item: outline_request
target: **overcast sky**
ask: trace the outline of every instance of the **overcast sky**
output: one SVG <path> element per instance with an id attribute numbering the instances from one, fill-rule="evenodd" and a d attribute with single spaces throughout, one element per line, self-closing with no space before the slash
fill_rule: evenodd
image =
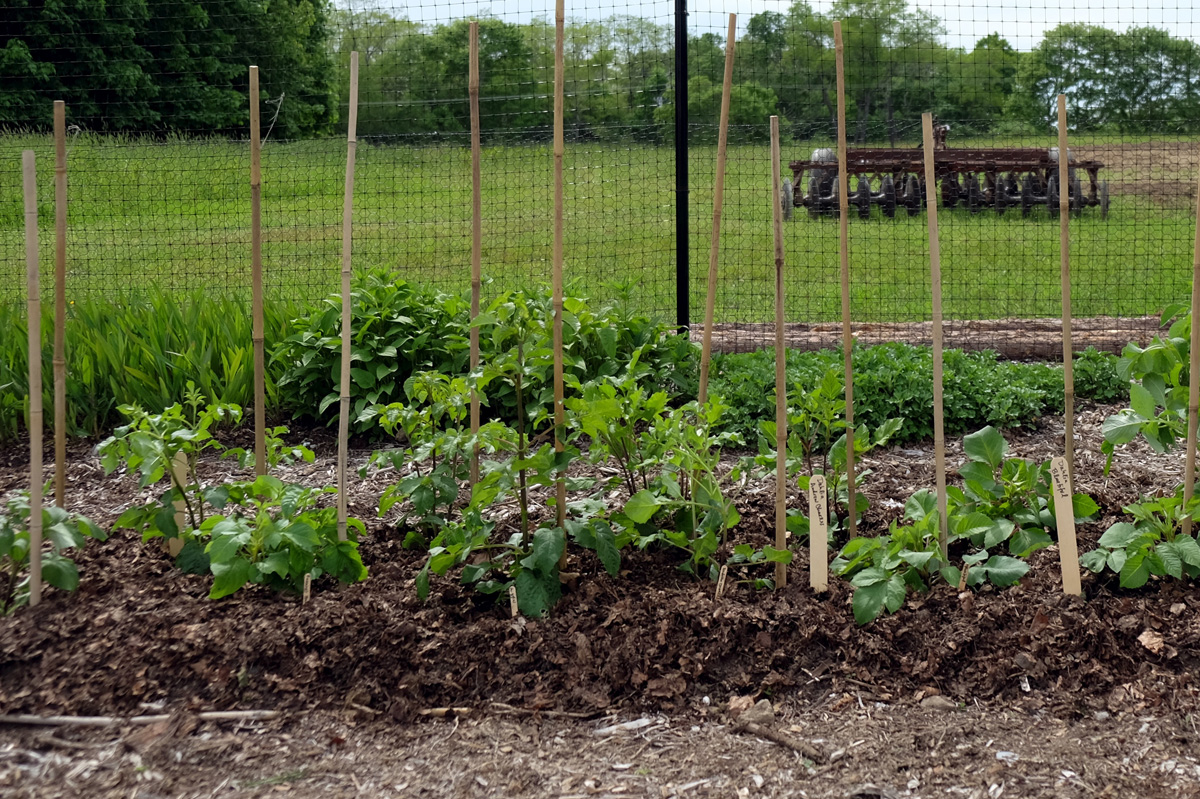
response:
<path id="1" fill-rule="evenodd" d="M 1192 39 L 1197 38 L 1195 0 L 1154 0 L 1152 7 L 1143 0 L 1054 0 L 1044 4 L 1031 0 L 998 3 L 979 0 L 962 0 L 953 3 L 909 0 L 911 5 L 927 10 L 945 23 L 948 45 L 970 49 L 978 39 L 997 31 L 1019 50 L 1029 50 L 1039 42 L 1045 31 L 1065 22 L 1090 23 L 1121 31 L 1132 26 L 1151 26 L 1168 29 L 1175 36 Z M 554 6 L 549 0 L 496 0 L 492 2 L 430 1 L 405 3 L 400 0 L 337 0 L 339 5 L 374 6 L 420 22 L 444 22 L 485 12 L 512 21 L 524 21 L 534 17 L 552 18 Z M 791 0 L 689 0 L 689 27 L 694 31 L 724 31 L 728 12 L 738 13 L 740 29 L 753 14 L 766 10 L 786 12 Z M 619 14 L 631 14 L 669 23 L 673 18 L 674 0 L 566 0 L 567 19 L 597 19 Z M 830 0 L 813 0 L 813 6 L 821 12 L 830 8 Z"/>

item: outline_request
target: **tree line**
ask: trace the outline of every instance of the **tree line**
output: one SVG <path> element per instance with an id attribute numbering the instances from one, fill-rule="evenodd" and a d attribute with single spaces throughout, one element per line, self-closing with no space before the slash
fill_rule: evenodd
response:
<path id="1" fill-rule="evenodd" d="M 349 52 L 361 53 L 359 131 L 365 135 L 455 135 L 470 128 L 466 96 L 468 22 L 423 24 L 380 10 L 350 12 L 320 0 L 7 0 L 0 12 L 0 128 L 44 128 L 49 124 L 51 99 L 66 99 L 73 122 L 88 129 L 137 133 L 235 133 L 246 129 L 247 65 L 259 64 L 266 117 L 281 138 L 331 133 L 347 100 Z M 1181 131 L 1200 115 L 1200 45 L 1151 27 L 1117 32 L 1093 25 L 1067 24 L 1051 30 L 1031 52 L 1019 52 L 995 33 L 968 49 L 947 46 L 942 21 L 902 0 L 837 0 L 825 14 L 798 0 L 784 13 L 767 11 L 751 16 L 738 43 L 731 112 L 731 141 L 762 138 L 767 115 L 780 114 L 794 138 L 831 135 L 837 114 L 832 21 L 843 20 L 848 116 L 852 138 L 858 142 L 912 140 L 922 111 L 932 111 L 959 134 L 1044 132 L 1053 119 L 1055 95 L 1068 94 L 1074 130 L 1137 133 Z M 568 22 L 565 40 L 565 125 L 575 138 L 640 138 L 664 143 L 673 137 L 676 84 L 673 28 L 636 16 L 613 16 L 605 20 Z M 481 120 L 485 137 L 547 138 L 552 105 L 554 28 L 547 19 L 516 23 L 486 17 L 480 20 Z M 688 114 L 693 141 L 715 138 L 724 62 L 724 37 L 709 32 L 688 37 Z"/>

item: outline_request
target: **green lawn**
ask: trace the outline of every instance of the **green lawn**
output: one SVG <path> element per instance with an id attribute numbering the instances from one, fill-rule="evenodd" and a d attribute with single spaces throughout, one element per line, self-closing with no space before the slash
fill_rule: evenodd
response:
<path id="1" fill-rule="evenodd" d="M 70 292 L 114 292 L 147 284 L 244 292 L 249 280 L 248 145 L 222 142 L 124 143 L 101 137 L 76 140 L 70 150 Z M 596 143 L 568 145 L 566 160 L 566 272 L 573 291 L 594 298 L 612 294 L 609 283 L 628 279 L 640 282 L 635 295 L 643 310 L 675 317 L 674 152 L 668 147 Z M 1165 155 L 1194 144 L 1157 142 L 1140 156 L 1106 170 L 1115 190 L 1111 216 L 1104 222 L 1092 208 L 1072 227 L 1073 307 L 1077 315 L 1154 313 L 1167 302 L 1185 299 L 1190 284 L 1193 174 Z M 359 145 L 355 200 L 354 259 L 355 267 L 394 266 L 413 280 L 458 290 L 468 286 L 470 241 L 470 155 L 455 142 L 413 147 L 363 142 Z M 317 297 L 337 287 L 345 155 L 344 140 L 266 144 L 263 157 L 264 266 L 269 292 L 295 298 Z M 1058 313 L 1058 224 L 1043 213 L 973 216 L 961 209 L 941 214 L 945 308 L 948 317 L 1054 316 Z M 487 147 L 483 154 L 484 272 L 503 288 L 549 281 L 552 213 L 552 158 L 548 147 L 534 145 Z M 717 321 L 759 322 L 773 319 L 773 263 L 767 146 L 743 145 L 730 147 Z M 852 310 L 857 321 L 909 321 L 930 315 L 925 217 L 884 219 L 875 211 L 871 220 L 851 219 Z M 43 273 L 53 270 L 53 151 L 48 138 L 11 136 L 0 143 L 0 302 L 24 300 L 23 222 L 19 150 L 30 146 L 38 151 Z M 835 219 L 809 220 L 802 211 L 786 225 L 788 318 L 792 321 L 833 321 L 839 317 L 838 227 Z M 696 146 L 691 157 L 692 317 L 702 316 L 711 224 L 715 146 Z M 784 159 L 807 158 L 812 143 L 787 145 Z M 1143 190 L 1143 172 L 1160 184 L 1158 191 Z"/>

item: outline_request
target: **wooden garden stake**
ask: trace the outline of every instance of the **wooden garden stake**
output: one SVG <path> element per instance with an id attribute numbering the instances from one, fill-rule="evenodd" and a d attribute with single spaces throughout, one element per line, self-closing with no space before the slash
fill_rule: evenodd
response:
<path id="1" fill-rule="evenodd" d="M 711 355 L 712 327 L 714 323 L 721 222 L 723 210 L 724 188 L 727 154 L 727 138 L 736 37 L 736 14 L 729 14 L 729 21 L 718 140 L 716 175 L 714 185 L 714 201 L 704 325 L 702 339 L 702 352 L 699 381 L 698 402 L 703 406 L 707 401 L 709 372 Z"/>
<path id="2" fill-rule="evenodd" d="M 1056 457 L 1051 460 L 1051 472 L 1058 537 L 1058 542 L 1064 594 L 1082 595 L 1079 560 L 1073 512 L 1073 484 L 1068 462 L 1064 457 Z"/>
<path id="3" fill-rule="evenodd" d="M 841 303 L 843 335 L 846 418 L 846 474 L 848 493 L 848 536 L 853 537 L 857 536 L 854 433 L 853 412 L 853 392 L 851 306 L 849 279 L 848 232 L 848 192 L 844 50 L 841 21 L 834 21 L 835 53 L 837 88 L 838 134 L 838 173 L 840 236 Z"/>
<path id="4" fill-rule="evenodd" d="M 26 150 L 22 154 L 27 276 L 29 393 L 30 463 L 29 534 L 30 580 L 29 606 L 35 606 L 40 602 L 42 590 L 42 457 L 43 435 L 41 318 L 37 195 L 34 151 Z"/>
<path id="5" fill-rule="evenodd" d="M 1068 469 L 1073 478 L 1074 462 L 1073 420 L 1075 395 L 1074 389 L 1070 268 L 1069 263 L 1069 229 L 1070 193 L 1066 103 L 1065 94 L 1059 94 L 1057 100 L 1058 122 L 1058 166 L 1062 311 L 1062 324 L 1064 380 L 1064 451 Z"/>
<path id="6" fill-rule="evenodd" d="M 1197 198 L 1198 217 L 1194 237 L 1193 270 L 1193 282 L 1191 298 L 1191 309 L 1192 321 L 1190 335 L 1188 420 L 1184 486 L 1184 508 L 1188 506 L 1194 496 L 1195 480 L 1198 418 L 1200 418 L 1200 325 L 1197 321 L 1197 310 L 1200 306 L 1200 177 L 1198 177 Z M 1184 535 L 1190 535 L 1192 530 L 1192 518 L 1185 515 L 1182 527 Z"/>
<path id="7" fill-rule="evenodd" d="M 472 157 L 472 230 L 471 275 L 471 320 L 477 318 L 480 312 L 482 236 L 481 201 L 481 154 L 479 100 L 478 23 L 472 21 L 469 27 L 469 95 Z M 473 387 L 470 400 L 470 422 L 472 436 L 478 435 L 480 424 L 480 403 L 478 393 Z M 479 329 L 473 325 L 470 329 L 470 367 L 473 372 L 479 367 Z M 470 465 L 470 482 L 472 487 L 479 481 L 479 445 L 477 441 L 473 448 Z"/>
<path id="8" fill-rule="evenodd" d="M 932 115 L 927 113 L 923 115 L 924 172 L 926 179 L 926 197 L 931 277 L 933 358 L 933 401 L 937 503 L 939 518 L 939 541 L 943 560 L 947 557 L 948 543 L 948 521 L 945 454 L 943 394 L 943 321 L 940 258 L 940 239 L 938 225 L 937 186 L 934 162 L 934 148 Z"/>
<path id="9" fill-rule="evenodd" d="M 827 483 L 824 475 L 815 475 L 810 478 L 809 487 L 810 550 L 810 587 L 817 592 L 825 592 L 828 587 L 828 505 Z"/>
<path id="10" fill-rule="evenodd" d="M 556 452 L 562 452 L 565 446 L 563 438 L 565 424 L 563 346 L 563 182 L 564 137 L 563 124 L 564 89 L 564 0 L 556 0 L 556 12 L 554 115 L 554 230 L 552 267 L 553 273 L 553 325 L 555 426 L 554 435 Z M 565 529 L 566 481 L 561 477 L 556 481 L 556 525 L 561 529 Z M 565 547 L 559 564 L 564 566 L 567 552 Z"/>
<path id="11" fill-rule="evenodd" d="M 65 102 L 55 101 L 54 106 L 55 170 L 55 318 L 53 364 L 55 452 L 55 502 L 58 507 L 65 507 L 66 431 L 66 375 L 65 342 L 66 296 L 65 291 L 66 257 L 67 187 L 65 120 Z"/>
<path id="12" fill-rule="evenodd" d="M 783 232 L 783 211 L 779 201 L 780 191 L 780 145 L 778 116 L 772 115 L 770 120 L 772 178 L 771 189 L 771 203 L 773 211 L 774 254 L 775 262 L 775 381 L 776 403 L 776 496 L 775 507 L 776 549 L 786 549 L 786 490 L 787 472 L 786 467 L 788 419 L 787 414 L 785 369 L 786 359 L 784 332 L 784 284 L 783 279 L 785 259 Z M 786 564 L 776 562 L 775 567 L 775 583 L 777 588 L 785 587 L 787 576 Z M 706 325 L 705 336 L 707 340 L 709 330 Z"/>
<path id="13" fill-rule="evenodd" d="M 358 96 L 358 51 L 352 51 L 350 62 L 350 84 L 348 130 L 347 135 L 348 149 L 343 213 L 341 277 L 342 319 L 341 333 L 342 347 L 339 430 L 337 470 L 338 474 L 338 536 L 341 541 L 347 540 L 347 469 L 350 396 L 351 328 L 351 269 L 353 194 L 356 145 L 356 131 Z"/>
<path id="14" fill-rule="evenodd" d="M 265 436 L 265 362 L 261 240 L 261 156 L 259 78 L 258 66 L 249 66 L 250 133 L 251 171 L 251 256 L 252 278 L 252 339 L 254 354 L 254 376 L 255 470 L 257 476 L 265 475 L 267 471 Z"/>

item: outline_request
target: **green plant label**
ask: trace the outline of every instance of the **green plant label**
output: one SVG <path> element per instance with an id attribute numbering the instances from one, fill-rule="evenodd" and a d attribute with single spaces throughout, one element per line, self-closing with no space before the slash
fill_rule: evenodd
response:
<path id="1" fill-rule="evenodd" d="M 823 592 L 828 588 L 828 544 L 827 485 L 824 475 L 813 475 L 809 484 L 810 534 L 810 584 L 814 591 Z"/>
<path id="2" fill-rule="evenodd" d="M 1082 591 L 1079 560 L 1075 528 L 1070 474 L 1064 457 L 1057 457 L 1051 460 L 1051 472 L 1060 557 L 1060 562 L 1064 592 L 1073 595 L 1081 595 Z"/>

